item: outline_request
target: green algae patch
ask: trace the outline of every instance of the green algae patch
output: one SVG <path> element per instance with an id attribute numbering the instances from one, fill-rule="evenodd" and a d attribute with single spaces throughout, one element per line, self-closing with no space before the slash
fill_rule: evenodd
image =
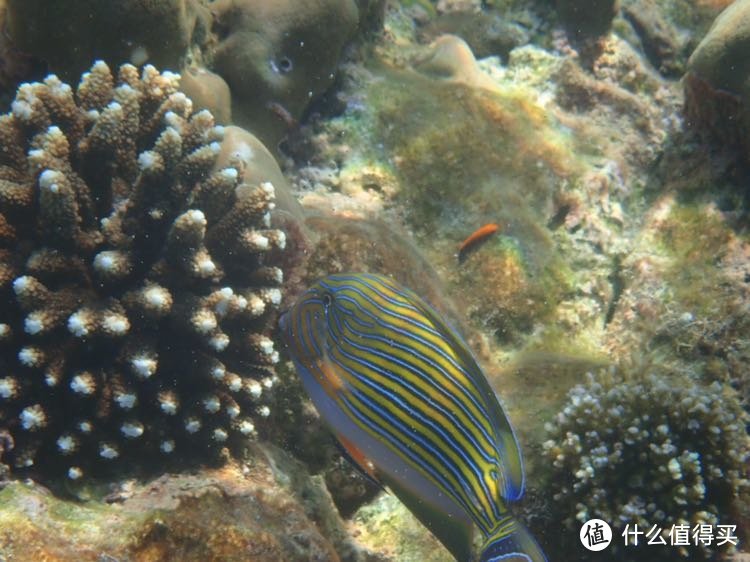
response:
<path id="1" fill-rule="evenodd" d="M 500 235 L 490 240 L 460 266 L 449 273 L 449 278 L 456 294 L 464 304 L 467 315 L 479 326 L 492 334 L 496 340 L 505 343 L 519 343 L 524 336 L 531 333 L 538 324 L 551 321 L 559 301 L 571 288 L 572 275 L 568 267 L 551 246 L 532 246 L 522 241 L 535 240 L 529 236 L 508 236 Z M 549 243 L 541 230 L 537 230 L 538 240 Z"/>
<path id="2" fill-rule="evenodd" d="M 399 0 L 397 3 L 408 10 L 419 9 L 425 13 L 428 17 L 433 18 L 437 16 L 437 11 L 434 5 L 428 0 Z"/>
<path id="3" fill-rule="evenodd" d="M 57 498 L 43 488 L 18 482 L 10 482 L 0 493 L 0 557 L 22 560 L 67 560 L 96 561 L 107 555 L 113 555 L 121 552 L 126 548 L 127 539 L 142 521 L 142 517 L 126 513 L 106 504 L 78 503 Z"/>
<path id="4" fill-rule="evenodd" d="M 664 250 L 672 260 L 672 265 L 665 274 L 672 285 L 674 300 L 695 315 L 715 315 L 720 304 L 726 302 L 721 282 L 722 272 L 717 266 L 720 262 L 730 241 L 736 236 L 715 209 L 699 205 L 677 205 L 673 207 L 661 228 L 659 240 Z"/>
<path id="5" fill-rule="evenodd" d="M 452 255 L 460 241 L 481 225 L 492 221 L 500 225 L 503 236 L 481 248 L 481 259 L 470 259 L 456 276 L 451 273 L 451 282 L 473 301 L 472 315 L 504 342 L 517 341 L 522 334 L 530 332 L 536 324 L 550 318 L 563 294 L 570 289 L 571 274 L 545 226 L 552 212 L 554 196 L 566 180 L 571 181 L 580 174 L 580 160 L 574 156 L 578 141 L 536 101 L 536 95 L 523 87 L 493 83 L 489 76 L 476 68 L 466 69 L 476 63 L 468 50 L 446 41 L 445 49 L 453 52 L 436 54 L 419 68 L 429 68 L 430 75 L 380 64 L 373 72 L 376 77 L 366 95 L 379 144 L 388 155 L 400 187 L 393 201 L 404 208 L 405 217 L 419 239 Z"/>
<path id="6" fill-rule="evenodd" d="M 401 562 L 451 562 L 455 559 L 450 554 L 408 510 L 396 497 L 389 494 L 381 494 L 376 500 L 357 511 L 350 525 L 350 529 L 362 546 L 387 556 L 386 560 L 397 560 Z"/>
<path id="7" fill-rule="evenodd" d="M 382 78 L 371 87 L 367 98 L 375 105 L 380 136 L 403 182 L 403 194 L 413 224 L 427 234 L 443 229 L 445 222 L 471 223 L 480 213 L 514 217 L 523 206 L 541 209 L 555 189 L 559 179 L 571 175 L 575 167 L 567 146 L 568 137 L 552 127 L 548 114 L 521 92 L 495 92 L 458 82 L 437 80 L 412 72 L 393 69 L 381 69 Z"/>

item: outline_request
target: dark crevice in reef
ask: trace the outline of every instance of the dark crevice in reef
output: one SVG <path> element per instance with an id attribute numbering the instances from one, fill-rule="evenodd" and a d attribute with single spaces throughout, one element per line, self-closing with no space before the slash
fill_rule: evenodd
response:
<path id="1" fill-rule="evenodd" d="M 611 282 L 612 288 L 612 296 L 604 319 L 605 326 L 609 324 L 613 317 L 620 299 L 624 290 L 624 281 L 622 275 L 622 258 L 616 255 L 613 259 L 613 268 L 612 273 L 608 276 L 608 280 Z"/>

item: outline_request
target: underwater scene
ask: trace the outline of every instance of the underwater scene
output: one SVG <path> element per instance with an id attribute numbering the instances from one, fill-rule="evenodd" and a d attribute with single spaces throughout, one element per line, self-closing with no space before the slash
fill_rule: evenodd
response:
<path id="1" fill-rule="evenodd" d="M 0 562 L 307 562 L 750 562 L 750 0 L 0 0 Z"/>

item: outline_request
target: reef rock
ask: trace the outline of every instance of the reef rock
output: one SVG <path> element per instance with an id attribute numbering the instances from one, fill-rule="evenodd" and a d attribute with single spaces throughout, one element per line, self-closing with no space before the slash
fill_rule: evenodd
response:
<path id="1" fill-rule="evenodd" d="M 216 458 L 226 446 L 241 448 L 270 411 L 267 398 L 276 380 L 273 368 L 279 357 L 267 333 L 281 299 L 282 270 L 273 262 L 286 246 L 285 232 L 270 225 L 275 193 L 270 181 L 247 186 L 241 179 L 242 162 L 230 155 L 217 169 L 224 133 L 208 111 L 192 112 L 192 102 L 178 90 L 179 76 L 147 66 L 140 75 L 135 67 L 123 64 L 116 78 L 101 60 L 83 77 L 76 91 L 55 76 L 20 86 L 10 114 L 0 116 L 0 232 L 0 340 L 0 429 L 4 435 L 1 459 L 15 468 L 79 479 L 87 472 L 157 461 L 161 467 L 171 457 L 193 460 Z"/>
<path id="2" fill-rule="evenodd" d="M 679 32 L 677 28 L 662 11 L 663 6 L 653 0 L 630 0 L 623 3 L 623 17 L 630 23 L 637 34 L 644 52 L 652 64 L 664 75 L 677 77 L 683 73 L 687 55 L 685 47 L 687 39 Z"/>
<path id="3" fill-rule="evenodd" d="M 732 146 L 739 147 L 746 159 L 750 158 L 750 74 L 750 0 L 737 0 L 723 11 L 716 19 L 708 32 L 688 60 L 688 70 L 684 79 L 686 100 L 685 110 L 692 124 L 708 132 L 726 144 Z"/>
<path id="4" fill-rule="evenodd" d="M 83 489 L 76 492 L 80 497 L 73 501 L 54 497 L 45 489 L 32 483 L 10 482 L 0 493 L 0 558 L 18 560 L 70 560 L 98 562 L 105 560 L 155 561 L 159 560 L 204 561 L 208 560 L 270 562 L 323 560 L 333 562 L 344 559 L 354 562 L 367 559 L 348 537 L 320 477 L 309 477 L 301 465 L 271 445 L 254 444 L 245 463 L 231 463 L 220 469 L 203 470 L 189 475 L 165 475 L 146 483 L 124 482 L 105 497 L 85 498 Z"/>
<path id="5" fill-rule="evenodd" d="M 575 35 L 581 37 L 595 37 L 605 34 L 609 29 L 613 19 L 619 8 L 619 0 L 556 0 L 557 10 L 561 19 L 569 30 Z"/>
<path id="6" fill-rule="evenodd" d="M 499 55 L 506 61 L 512 49 L 528 42 L 530 33 L 523 26 L 507 19 L 497 12 L 475 11 L 466 12 L 450 12 L 439 16 L 429 23 L 422 31 L 422 36 L 426 38 L 435 38 L 441 35 L 448 34 L 459 36 L 466 41 L 477 58 Z"/>
<path id="7" fill-rule="evenodd" d="M 227 125 L 231 123 L 231 94 L 228 84 L 218 75 L 205 68 L 194 66 L 190 66 L 183 69 L 181 73 L 180 88 L 192 101 L 196 110 L 206 109 L 210 111 L 218 124 Z"/>
<path id="8" fill-rule="evenodd" d="M 114 2 L 101 2 L 94 0 L 49 2 L 45 0 L 8 0 L 7 26 L 10 37 L 17 48 L 48 63 L 49 69 L 67 80 L 73 80 L 92 63 L 94 58 L 106 60 L 111 64 L 130 62 L 137 65 L 150 62 L 164 68 L 180 68 L 179 62 L 193 40 L 205 37 L 210 23 L 210 15 L 198 0 L 129 0 Z"/>

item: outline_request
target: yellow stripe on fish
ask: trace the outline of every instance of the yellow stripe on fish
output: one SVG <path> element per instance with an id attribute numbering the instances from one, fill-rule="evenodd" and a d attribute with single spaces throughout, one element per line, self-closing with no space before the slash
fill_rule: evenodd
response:
<path id="1" fill-rule="evenodd" d="M 368 464 L 362 468 L 392 489 L 461 562 L 471 560 L 471 525 L 476 525 L 486 541 L 478 560 L 527 560 L 535 562 L 547 560 L 527 531 L 510 514 L 503 500 L 516 500 L 524 493 L 524 474 L 521 453 L 511 426 L 469 348 L 426 302 L 410 291 L 386 277 L 372 274 L 331 275 L 312 286 L 281 319 L 281 328 L 290 353 L 305 386 L 320 413 L 356 462 Z"/>

